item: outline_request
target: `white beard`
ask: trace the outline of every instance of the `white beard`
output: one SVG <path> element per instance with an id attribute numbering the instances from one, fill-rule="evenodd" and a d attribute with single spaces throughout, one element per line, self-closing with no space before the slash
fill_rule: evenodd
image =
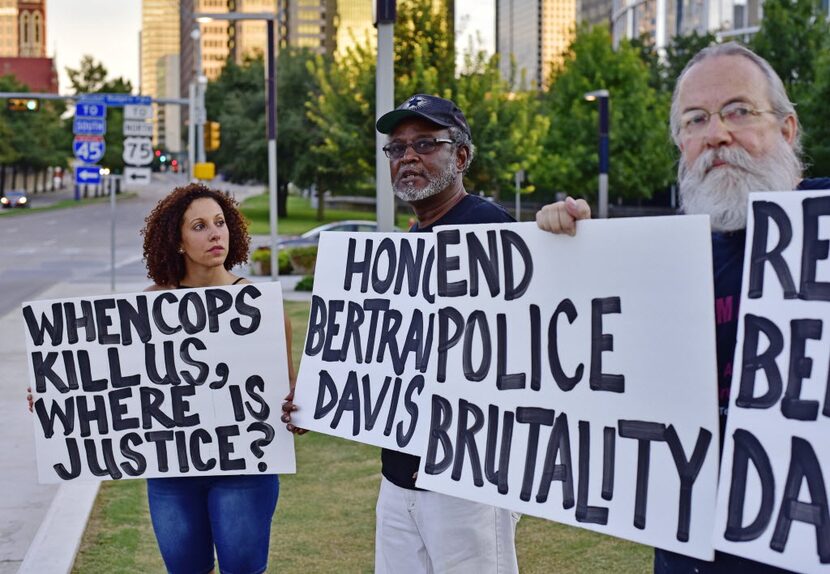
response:
<path id="1" fill-rule="evenodd" d="M 749 192 L 793 190 L 801 178 L 802 166 L 793 149 L 781 136 L 774 147 L 764 157 L 754 158 L 745 149 L 737 147 L 725 147 L 714 150 L 710 149 L 701 154 L 690 168 L 686 168 L 683 158 L 679 162 L 678 176 L 681 205 L 685 214 L 709 214 L 712 231 L 732 231 L 746 228 Z M 728 164 L 709 171 L 714 161 L 720 159 Z"/>
<path id="2" fill-rule="evenodd" d="M 432 180 L 429 175 L 423 168 L 409 167 L 402 167 L 399 171 L 393 183 L 393 191 L 398 198 L 409 203 L 422 200 L 434 196 L 450 186 L 453 182 L 457 174 L 453 156 L 448 161 L 444 169 Z M 415 173 L 427 179 L 427 185 L 420 189 L 411 183 L 402 183 L 401 181 L 407 174 Z"/>

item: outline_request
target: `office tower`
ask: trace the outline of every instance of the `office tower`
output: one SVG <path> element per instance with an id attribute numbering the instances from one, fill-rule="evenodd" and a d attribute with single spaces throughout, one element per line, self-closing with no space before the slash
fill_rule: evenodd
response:
<path id="1" fill-rule="evenodd" d="M 515 62 L 517 75 L 514 79 L 517 88 L 521 71 L 525 72 L 527 81 L 541 88 L 547 87 L 552 64 L 560 62 L 571 41 L 576 21 L 576 0 L 497 0 L 496 9 L 496 50 L 500 57 L 500 66 L 504 77 L 509 78 L 511 71 L 511 63 Z"/>
<path id="2" fill-rule="evenodd" d="M 721 39 L 736 37 L 745 42 L 758 30 L 762 16 L 762 0 L 614 0 L 612 31 L 615 44 L 625 38 L 636 38 L 644 35 L 652 40 L 658 49 L 664 48 L 674 35 L 685 35 L 695 32 L 701 34 L 714 33 Z"/>
<path id="3" fill-rule="evenodd" d="M 578 0 L 577 5 L 577 21 L 580 23 L 586 23 L 590 25 L 605 24 L 609 24 L 612 18 L 613 0 Z"/>

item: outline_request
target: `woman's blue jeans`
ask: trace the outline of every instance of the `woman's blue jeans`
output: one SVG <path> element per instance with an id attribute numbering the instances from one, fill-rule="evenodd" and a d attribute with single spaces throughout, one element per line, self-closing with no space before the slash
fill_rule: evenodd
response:
<path id="1" fill-rule="evenodd" d="M 271 520 L 276 507 L 279 491 L 278 475 L 224 475 L 205 477 L 154 478 L 146 480 L 151 518 L 160 550 L 168 571 L 172 574 L 200 574 L 210 572 L 214 567 L 214 546 L 222 574 L 257 574 L 265 571 L 267 564 Z"/>

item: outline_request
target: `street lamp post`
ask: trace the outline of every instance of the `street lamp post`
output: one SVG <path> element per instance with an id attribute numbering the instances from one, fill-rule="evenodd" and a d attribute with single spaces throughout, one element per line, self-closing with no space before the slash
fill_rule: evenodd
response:
<path id="1" fill-rule="evenodd" d="M 267 147 L 269 179 L 269 206 L 271 273 L 271 277 L 275 282 L 279 279 L 278 256 L 278 241 L 277 194 L 277 145 L 276 136 L 277 108 L 276 85 L 275 48 L 275 36 L 274 23 L 277 18 L 277 13 L 244 13 L 231 12 L 227 13 L 194 13 L 193 18 L 200 23 L 218 20 L 232 21 L 251 20 L 261 20 L 266 22 L 267 28 L 266 78 L 267 94 L 267 135 L 268 143 Z"/>
<path id="2" fill-rule="evenodd" d="M 588 101 L 598 101 L 599 105 L 599 173 L 598 196 L 598 214 L 599 218 L 608 218 L 608 182 L 609 160 L 609 94 L 608 90 L 603 89 L 586 93 L 584 97 Z"/>
<path id="3" fill-rule="evenodd" d="M 394 26 L 396 18 L 396 0 L 373 0 L 373 14 L 378 36 L 377 48 L 376 85 L 376 120 L 394 108 Z M 395 223 L 395 202 L 392 190 L 389 163 L 382 149 L 386 142 L 386 136 L 376 131 L 376 217 L 379 231 L 393 231 Z"/>

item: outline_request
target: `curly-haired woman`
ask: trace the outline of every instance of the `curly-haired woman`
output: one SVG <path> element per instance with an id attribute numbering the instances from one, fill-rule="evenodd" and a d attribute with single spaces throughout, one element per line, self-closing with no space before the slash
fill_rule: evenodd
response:
<path id="1" fill-rule="evenodd" d="M 214 548 L 221 571 L 239 574 L 261 573 L 266 570 L 271 521 L 279 493 L 279 481 L 277 475 L 224 475 L 148 479 L 147 486 L 151 518 L 161 554 L 170 573 L 208 573 L 214 570 Z M 229 285 L 249 282 L 231 273 L 231 268 L 246 261 L 250 241 L 245 222 L 234 200 L 222 193 L 200 184 L 191 184 L 176 189 L 160 201 L 145 220 L 144 235 L 144 254 L 149 278 L 155 282 L 147 291 Z M 290 356 L 291 324 L 285 319 L 290 381 L 294 382 L 294 371 Z"/>

